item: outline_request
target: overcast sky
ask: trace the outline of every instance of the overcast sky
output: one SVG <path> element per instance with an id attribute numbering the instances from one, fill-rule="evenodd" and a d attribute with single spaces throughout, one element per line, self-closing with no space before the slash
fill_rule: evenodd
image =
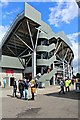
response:
<path id="1" fill-rule="evenodd" d="M 80 48 L 80 43 L 79 45 L 80 40 L 79 37 L 80 39 L 80 34 L 79 27 L 78 29 L 80 14 L 79 16 L 80 12 L 78 11 L 80 11 L 75 1 L 76 0 L 36 0 L 38 2 L 35 2 L 35 0 L 31 0 L 27 0 L 28 3 L 29 4 L 39 11 L 41 12 L 42 20 L 44 21 L 52 28 L 53 32 L 58 33 L 56 32 L 62 31 L 67 35 L 70 40 L 72 44 L 72 48 L 74 53 L 74 59 L 73 63 L 74 69 L 74 73 L 75 75 L 78 71 L 79 66 L 80 68 L 80 62 L 78 62 L 78 60 L 80 61 L 78 52 L 78 48 Z M 24 3 L 26 0 L 17 0 L 17 3 L 16 0 L 12 1 L 13 0 L 1 0 L 0 5 L 0 18 L 2 18 L 0 22 L 0 42 L 1 42 L 4 35 L 10 25 L 13 21 L 17 15 L 18 14 L 23 11 L 24 7 Z"/>

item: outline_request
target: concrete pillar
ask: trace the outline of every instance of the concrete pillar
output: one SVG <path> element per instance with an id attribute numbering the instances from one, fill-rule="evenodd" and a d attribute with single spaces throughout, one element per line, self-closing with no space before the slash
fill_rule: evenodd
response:
<path id="1" fill-rule="evenodd" d="M 53 70 L 54 68 L 54 62 L 53 64 Z"/>
<path id="2" fill-rule="evenodd" d="M 32 77 L 35 77 L 36 75 L 36 50 L 34 50 L 32 54 Z"/>
<path id="3" fill-rule="evenodd" d="M 41 74 L 43 74 L 43 67 L 41 67 Z M 43 54 L 41 54 L 41 59 L 43 59 Z"/>
<path id="4" fill-rule="evenodd" d="M 53 77 L 53 85 L 55 85 L 55 74 Z"/>
<path id="5" fill-rule="evenodd" d="M 55 75 L 53 75 L 53 85 L 55 85 Z M 53 70 L 54 68 L 54 62 L 53 64 Z"/>

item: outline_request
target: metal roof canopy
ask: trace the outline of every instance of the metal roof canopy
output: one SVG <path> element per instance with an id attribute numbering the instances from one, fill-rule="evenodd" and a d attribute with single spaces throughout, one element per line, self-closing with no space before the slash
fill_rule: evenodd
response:
<path id="1" fill-rule="evenodd" d="M 73 61 L 74 56 L 73 52 L 70 46 L 68 46 L 70 45 L 66 43 L 65 40 L 64 40 L 60 37 L 57 38 L 57 39 L 53 37 L 53 38 L 50 39 L 50 43 L 56 42 L 55 43 L 57 44 L 55 53 L 57 57 L 58 56 L 61 60 L 61 61 L 65 61 L 70 63 L 71 64 L 72 59 Z"/>
<path id="2" fill-rule="evenodd" d="M 38 33 L 38 29 L 37 29 L 40 25 L 40 17 L 41 17 L 39 12 L 37 11 L 26 3 L 25 2 L 25 7 L 24 12 L 18 15 L 16 19 L 11 26 L 4 37 L 2 43 L 2 55 L 5 55 L 15 57 L 22 57 L 28 55 L 26 56 L 30 56 L 30 55 L 35 47 L 35 46 L 37 43 L 37 39 L 36 37 Z M 34 18 L 34 15 L 31 14 L 35 13 L 35 16 L 37 15 L 37 23 L 35 20 L 36 18 Z M 30 18 L 31 16 L 31 20 Z"/>
<path id="3" fill-rule="evenodd" d="M 70 63 L 71 63 L 72 59 L 73 61 L 74 55 L 71 49 L 65 42 L 60 39 L 62 38 L 58 38 L 58 43 L 59 45 L 58 44 L 59 49 L 58 48 L 57 55 L 61 58 L 63 59 L 61 60 L 65 60 Z M 60 45 L 60 48 L 59 46 Z"/>

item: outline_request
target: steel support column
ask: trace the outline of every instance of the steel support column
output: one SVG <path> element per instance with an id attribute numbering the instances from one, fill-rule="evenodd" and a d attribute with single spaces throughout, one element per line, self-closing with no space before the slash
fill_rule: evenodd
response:
<path id="1" fill-rule="evenodd" d="M 63 78 L 65 81 L 65 65 L 63 60 Z"/>
<path id="2" fill-rule="evenodd" d="M 70 66 L 68 62 L 68 76 L 70 80 Z"/>
<path id="3" fill-rule="evenodd" d="M 37 48 L 37 44 L 39 36 L 40 29 L 38 29 L 36 40 L 35 49 Z"/>
<path id="4" fill-rule="evenodd" d="M 32 77 L 35 77 L 36 75 L 36 50 L 34 50 L 32 54 Z"/>
<path id="5" fill-rule="evenodd" d="M 62 44 L 62 42 L 60 42 L 60 43 L 54 54 L 55 56 L 56 54 L 57 53 L 59 49 Z"/>
<path id="6" fill-rule="evenodd" d="M 28 45 L 26 45 L 28 44 L 24 42 L 19 36 L 15 34 L 16 37 L 23 43 L 32 51 L 34 50 Z"/>
<path id="7" fill-rule="evenodd" d="M 27 25 L 29 32 L 30 37 L 33 49 L 34 49 L 34 45 L 31 32 L 30 27 L 28 20 L 27 21 Z"/>
<path id="8" fill-rule="evenodd" d="M 70 67 L 70 79 L 72 79 L 72 67 Z"/>

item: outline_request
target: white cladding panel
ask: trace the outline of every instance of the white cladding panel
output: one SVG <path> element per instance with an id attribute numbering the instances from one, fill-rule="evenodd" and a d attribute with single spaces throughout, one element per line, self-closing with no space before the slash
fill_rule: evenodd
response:
<path id="1" fill-rule="evenodd" d="M 41 13 L 39 12 L 34 8 L 29 5 L 30 4 L 25 3 L 25 8 L 24 13 L 26 17 L 30 19 L 39 24 L 41 24 Z"/>

